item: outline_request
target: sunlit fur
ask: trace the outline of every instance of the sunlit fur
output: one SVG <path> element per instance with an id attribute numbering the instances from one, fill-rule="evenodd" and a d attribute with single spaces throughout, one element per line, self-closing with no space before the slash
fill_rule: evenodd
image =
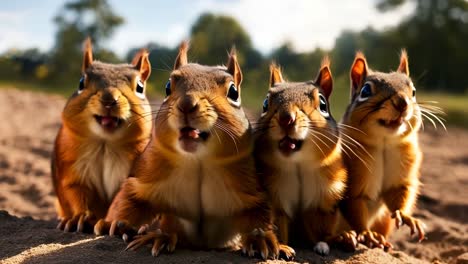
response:
<path id="1" fill-rule="evenodd" d="M 351 228 L 359 232 L 370 230 L 377 232 L 386 237 L 390 234 L 393 224 L 390 214 L 398 210 L 409 216 L 415 204 L 419 186 L 419 170 L 422 159 L 422 153 L 419 147 L 418 132 L 421 126 L 421 110 L 413 94 L 414 86 L 409 76 L 408 64 L 406 53 L 402 53 L 400 65 L 396 72 L 385 73 L 373 71 L 367 68 L 367 62 L 362 54 L 358 53 L 351 71 L 351 100 L 343 119 L 343 124 L 356 129 L 348 130 L 348 135 L 361 144 L 370 155 L 364 155 L 362 150 L 356 152 L 362 157 L 360 161 L 352 157 L 345 157 L 349 177 L 346 198 L 342 205 L 343 212 Z M 372 92 L 370 97 L 366 100 L 359 99 L 361 90 L 365 83 L 370 84 Z M 385 122 L 396 120 L 400 117 L 404 118 L 402 124 L 386 127 Z M 408 107 L 398 109 L 398 100 L 405 100 Z"/>
<path id="2" fill-rule="evenodd" d="M 54 185 L 58 200 L 58 216 L 62 219 L 61 228 L 68 222 L 69 228 L 75 228 L 79 217 L 85 214 L 100 218 L 105 217 L 109 206 L 123 181 L 128 175 L 133 161 L 143 149 L 149 140 L 151 129 L 151 111 L 148 101 L 140 98 L 135 95 L 137 79 L 141 77 L 141 70 L 134 65 L 128 64 L 117 65 L 104 63 L 92 60 L 90 43 L 85 52 L 85 61 L 83 66 L 84 88 L 81 93 L 75 92 L 68 101 L 62 113 L 62 125 L 57 136 L 52 161 L 52 172 Z M 96 120 L 94 115 L 104 116 L 109 114 L 121 119 L 121 124 L 115 131 L 106 131 Z M 107 110 L 101 102 L 103 94 L 111 94 L 117 101 L 116 105 Z M 140 60 L 146 59 L 147 55 L 138 54 Z"/>
<path id="3" fill-rule="evenodd" d="M 228 67 L 214 67 L 185 62 L 179 58 L 187 58 L 182 47 L 170 78 L 171 86 L 171 94 L 167 97 L 156 115 L 152 139 L 148 146 L 135 165 L 132 175 L 126 182 L 117 197 L 107 218 L 109 222 L 116 220 L 124 220 L 131 226 L 135 228 L 150 222 L 155 215 L 162 213 L 167 221 L 162 221 L 160 229 L 166 233 L 175 233 L 178 237 L 177 244 L 197 248 L 221 248 L 232 245 L 238 235 L 248 235 L 255 228 L 271 229 L 271 217 L 264 193 L 260 187 L 255 171 L 252 153 L 252 138 L 250 125 L 242 109 L 229 102 L 227 98 L 229 84 L 232 80 L 240 90 L 241 79 L 236 78 L 231 66 L 235 65 L 239 72 L 235 53 L 231 53 Z M 209 136 L 205 142 L 200 142 L 196 152 L 187 152 L 179 145 L 180 129 L 187 126 L 209 132 Z M 189 99 L 199 104 L 194 112 L 184 114 L 179 109 L 180 101 Z M 267 243 L 276 243 L 276 237 L 272 237 Z"/>
<path id="4" fill-rule="evenodd" d="M 259 173 L 267 188 L 274 209 L 275 223 L 278 228 L 279 241 L 286 244 L 290 240 L 297 242 L 304 239 L 313 245 L 320 241 L 330 241 L 335 232 L 338 202 L 343 196 L 345 188 L 346 174 L 342 160 L 341 142 L 338 127 L 332 116 L 326 118 L 320 113 L 319 104 L 319 93 L 324 95 L 328 93 L 319 84 L 321 80 L 302 82 L 284 82 L 280 79 L 278 83 L 272 82 L 271 87 L 268 92 L 268 110 L 261 116 L 255 129 L 255 155 Z M 286 136 L 298 140 L 304 140 L 299 150 L 288 155 L 284 155 L 279 149 L 279 142 Z M 286 128 L 280 125 L 280 116 L 287 114 L 295 117 L 295 121 L 291 127 Z M 274 65 L 271 71 L 271 80 L 282 78 L 278 68 Z M 322 71 L 328 70 L 328 63 L 322 66 Z"/>

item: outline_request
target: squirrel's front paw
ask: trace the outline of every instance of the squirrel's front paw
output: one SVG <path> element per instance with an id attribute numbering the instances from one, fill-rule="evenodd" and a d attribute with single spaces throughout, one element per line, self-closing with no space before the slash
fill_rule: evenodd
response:
<path id="1" fill-rule="evenodd" d="M 370 248 L 377 248 L 375 247 L 381 248 L 387 251 L 388 250 L 394 246 L 389 242 L 386 239 L 382 234 L 369 230 L 365 230 L 359 234 L 357 238 L 358 242 L 359 242 L 365 245 Z"/>
<path id="2" fill-rule="evenodd" d="M 404 224 L 410 227 L 411 233 L 412 236 L 415 232 L 416 229 L 418 232 L 418 242 L 421 242 L 425 237 L 425 233 L 424 228 L 425 230 L 425 224 L 419 220 L 412 217 L 403 213 L 399 210 L 397 210 L 392 214 L 392 218 L 395 218 L 397 228 L 401 227 Z"/>
<path id="3" fill-rule="evenodd" d="M 95 224 L 94 229 L 94 234 L 97 235 L 102 235 L 109 234 L 109 236 L 122 236 L 122 239 L 126 242 L 128 242 L 137 232 L 127 221 L 121 220 L 115 220 L 111 222 L 105 221 L 104 219 L 101 219 Z"/>
<path id="4" fill-rule="evenodd" d="M 95 218 L 94 214 L 89 211 L 87 211 L 77 214 L 72 217 L 68 218 L 62 218 L 57 226 L 57 228 L 66 232 L 75 232 L 73 231 L 82 232 L 91 232 L 93 227 L 96 222 L 96 218 Z"/>
<path id="5" fill-rule="evenodd" d="M 352 231 L 345 231 L 340 234 L 333 239 L 332 238 L 332 243 L 337 245 L 339 247 L 346 251 L 354 251 L 357 249 L 358 243 L 357 239 L 357 235 L 355 231 L 351 230 Z"/>
<path id="6" fill-rule="evenodd" d="M 146 227 L 143 233 L 145 233 L 135 236 L 133 241 L 127 245 L 126 250 L 136 250 L 142 246 L 149 244 L 153 244 L 151 252 L 154 257 L 158 256 L 165 248 L 168 253 L 172 253 L 175 249 L 177 242 L 178 237 L 176 233 L 164 233 L 161 229 L 157 229 L 154 231 L 148 231 Z M 140 231 L 142 230 L 140 227 Z"/>
<path id="7" fill-rule="evenodd" d="M 274 259 L 278 257 L 280 253 L 280 245 L 278 241 L 276 236 L 272 230 L 264 230 L 260 228 L 255 228 L 252 232 L 242 235 L 241 243 L 242 247 L 242 252 L 250 257 L 252 257 L 257 254 L 261 256 L 265 260 L 270 257 Z M 286 250 L 284 255 L 294 255 L 294 251 L 287 246 L 282 245 L 281 248 L 282 250 Z"/>

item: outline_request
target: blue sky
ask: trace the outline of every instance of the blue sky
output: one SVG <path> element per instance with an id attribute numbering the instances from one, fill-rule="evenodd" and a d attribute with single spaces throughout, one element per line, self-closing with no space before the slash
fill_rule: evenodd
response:
<path id="1" fill-rule="evenodd" d="M 400 20 L 411 13 L 414 8 L 412 3 L 406 4 L 394 11 L 382 14 L 375 10 L 375 0 L 290 0 L 286 1 L 266 0 L 180 0 L 164 1 L 154 0 L 128 1 L 108 0 L 117 14 L 124 16 L 126 23 L 117 30 L 111 40 L 107 41 L 106 46 L 114 50 L 120 55 L 124 55 L 130 48 L 142 46 L 151 41 L 171 46 L 177 45 L 181 40 L 188 37 L 190 27 L 201 13 L 206 12 L 229 15 L 237 19 L 249 34 L 255 47 L 265 54 L 287 41 L 291 42 L 297 51 L 310 51 L 317 47 L 328 48 L 333 47 L 335 38 L 345 29 L 360 30 L 372 25 L 378 29 L 398 24 Z M 65 1 L 53 0 L 17 0 L 13 1 L 0 1 L 0 54 L 12 48 L 21 48 L 38 47 L 44 51 L 50 49 L 53 45 L 56 28 L 52 20 L 62 6 Z"/>

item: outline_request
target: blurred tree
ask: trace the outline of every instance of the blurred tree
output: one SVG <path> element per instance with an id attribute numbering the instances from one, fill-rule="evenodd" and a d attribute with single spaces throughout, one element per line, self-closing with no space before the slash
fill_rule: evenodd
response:
<path id="1" fill-rule="evenodd" d="M 261 56 L 258 52 L 253 49 L 250 38 L 247 33 L 242 27 L 234 18 L 222 15 L 218 16 L 208 13 L 201 15 L 194 24 L 191 29 L 191 36 L 190 40 L 192 44 L 192 48 L 191 53 L 195 60 L 208 65 L 218 65 L 226 63 L 226 55 L 234 44 L 236 47 L 241 64 L 247 69 L 256 67 L 260 64 Z"/>
<path id="2" fill-rule="evenodd" d="M 93 42 L 93 49 L 96 58 L 104 61 L 113 62 L 118 61 L 117 56 L 110 51 L 103 49 L 101 45 L 103 41 L 109 38 L 113 33 L 117 27 L 124 23 L 124 19 L 120 16 L 115 14 L 106 0 L 77 0 L 65 4 L 54 19 L 55 24 L 59 27 L 56 35 L 55 44 L 53 49 L 50 63 L 51 69 L 54 73 L 53 78 L 60 82 L 69 82 L 72 76 L 79 78 L 82 56 L 82 44 L 86 37 L 90 36 Z"/>
<path id="3" fill-rule="evenodd" d="M 385 36 L 387 40 L 396 38 L 407 47 L 410 58 L 410 67 L 413 77 L 420 79 L 419 83 L 425 87 L 433 90 L 437 90 L 457 92 L 464 92 L 468 90 L 468 75 L 465 74 L 468 67 L 468 53 L 465 48 L 468 47 L 468 1 L 464 0 L 381 0 L 377 6 L 381 11 L 386 11 L 396 7 L 406 2 L 411 1 L 416 5 L 414 13 L 407 19 Z"/>

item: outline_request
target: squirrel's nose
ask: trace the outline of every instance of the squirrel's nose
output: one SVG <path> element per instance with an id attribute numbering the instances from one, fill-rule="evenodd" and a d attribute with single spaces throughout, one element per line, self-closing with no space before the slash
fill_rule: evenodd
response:
<path id="1" fill-rule="evenodd" d="M 279 118 L 279 122 L 280 126 L 284 128 L 288 128 L 294 124 L 295 120 L 295 115 L 290 113 L 280 113 Z"/>
<path id="2" fill-rule="evenodd" d="M 100 102 L 101 100 L 101 102 L 105 108 L 109 109 L 117 105 L 118 99 L 119 98 L 115 98 L 111 93 L 104 93 L 101 97 Z"/>
<path id="3" fill-rule="evenodd" d="M 403 112 L 407 109 L 408 105 L 408 102 L 405 97 L 398 97 L 394 100 L 392 100 L 394 106 L 398 111 Z"/>
<path id="4" fill-rule="evenodd" d="M 198 104 L 194 99 L 187 97 L 180 102 L 178 107 L 179 111 L 180 111 L 185 114 L 189 114 L 195 112 L 198 108 Z"/>

